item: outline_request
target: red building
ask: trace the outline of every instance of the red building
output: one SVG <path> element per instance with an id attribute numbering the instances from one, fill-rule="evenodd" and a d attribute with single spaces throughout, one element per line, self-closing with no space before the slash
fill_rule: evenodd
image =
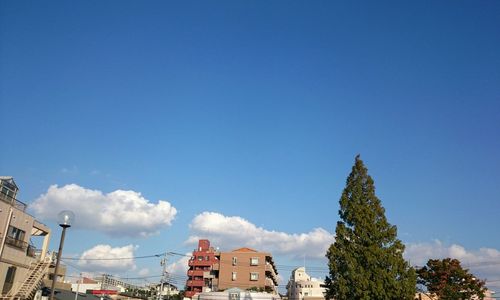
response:
<path id="1" fill-rule="evenodd" d="M 188 279 L 186 283 L 186 287 L 185 296 L 191 298 L 197 293 L 212 290 L 212 281 L 214 278 L 218 278 L 218 270 L 214 270 L 213 266 L 218 262 L 218 254 L 214 248 L 210 246 L 210 240 L 199 240 L 198 248 L 194 250 L 191 258 L 188 264 L 189 268 L 187 272 Z"/>

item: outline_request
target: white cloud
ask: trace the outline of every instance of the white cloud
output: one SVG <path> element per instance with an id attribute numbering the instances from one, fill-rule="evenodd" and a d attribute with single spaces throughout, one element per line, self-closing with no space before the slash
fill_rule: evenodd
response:
<path id="1" fill-rule="evenodd" d="M 228 250 L 235 248 L 247 246 L 262 251 L 271 252 L 274 254 L 280 254 L 289 255 L 296 258 L 302 257 L 317 258 L 324 258 L 329 245 L 334 242 L 334 235 L 327 231 L 321 228 L 316 228 L 307 233 L 291 234 L 283 232 L 267 230 L 257 226 L 242 218 L 237 216 L 228 217 L 218 213 L 212 212 L 203 212 L 195 217 L 190 224 L 190 228 L 193 234 L 188 238 L 187 243 L 194 244 L 201 238 L 207 238 L 211 240 L 212 244 Z"/>
<path id="2" fill-rule="evenodd" d="M 134 253 L 138 246 L 133 245 L 129 245 L 121 247 L 113 247 L 109 245 L 100 244 L 95 246 L 94 247 L 83 252 L 78 263 L 79 266 L 82 270 L 89 271 L 96 273 L 111 273 L 135 270 L 136 268 L 135 260 L 133 259 Z"/>
<path id="3" fill-rule="evenodd" d="M 488 287 L 495 290 L 500 290 L 500 251 L 492 248 L 481 248 L 472 250 L 456 244 L 446 245 L 437 239 L 432 243 L 412 243 L 406 244 L 405 258 L 409 260 L 413 266 L 423 266 L 427 263 L 428 259 L 454 258 L 460 260 L 463 267 L 469 269 L 471 273 L 482 279 L 486 279 Z"/>
<path id="4" fill-rule="evenodd" d="M 158 233 L 161 228 L 170 226 L 178 211 L 168 202 L 160 200 L 157 204 L 152 203 L 137 192 L 131 191 L 119 190 L 106 194 L 98 190 L 87 189 L 74 184 L 61 187 L 54 185 L 50 186 L 47 192 L 35 200 L 30 206 L 38 217 L 49 220 L 57 220 L 57 213 L 62 210 L 71 210 L 76 214 L 75 227 L 100 231 L 112 236 L 146 237 Z"/>
<path id="5" fill-rule="evenodd" d="M 78 168 L 75 166 L 70 167 L 72 168 L 67 168 L 65 167 L 59 170 L 63 174 L 71 175 L 75 175 L 79 173 Z"/>
<path id="6" fill-rule="evenodd" d="M 141 268 L 143 269 L 139 270 L 138 275 L 141 276 L 146 276 L 150 274 L 150 270 L 147 268 Z"/>
<path id="7" fill-rule="evenodd" d="M 171 264 L 167 265 L 166 269 L 168 273 L 172 274 L 174 277 L 179 278 L 187 278 L 188 263 L 190 259 L 191 253 L 187 253 L 182 257 L 176 261 Z"/>

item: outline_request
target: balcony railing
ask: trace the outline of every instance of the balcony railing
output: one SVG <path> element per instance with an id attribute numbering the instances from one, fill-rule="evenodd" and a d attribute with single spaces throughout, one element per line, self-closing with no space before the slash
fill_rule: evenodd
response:
<path id="1" fill-rule="evenodd" d="M 195 260 L 189 260 L 188 265 L 191 266 L 208 266 L 208 267 L 212 266 L 213 262 L 211 261 L 201 260 L 203 261 Z"/>
<path id="2" fill-rule="evenodd" d="M 5 244 L 6 242 L 6 244 L 19 249 L 22 250 L 27 250 L 29 245 L 29 244 L 21 240 L 19 240 L 9 236 L 6 236 Z"/>
<path id="3" fill-rule="evenodd" d="M 202 270 L 188 270 L 188 276 L 200 276 L 202 277 L 206 271 Z"/>
<path id="4" fill-rule="evenodd" d="M 201 287 L 205 286 L 205 281 L 203 280 L 188 280 L 187 282 L 187 286 L 196 287 Z"/>
<path id="5" fill-rule="evenodd" d="M 15 207 L 24 212 L 26 209 L 27 205 L 24 203 L 4 193 L 0 192 L 0 200 L 9 204 Z"/>

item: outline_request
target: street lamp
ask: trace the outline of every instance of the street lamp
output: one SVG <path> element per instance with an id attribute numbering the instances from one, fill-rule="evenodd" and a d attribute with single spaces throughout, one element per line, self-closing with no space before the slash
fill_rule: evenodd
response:
<path id="1" fill-rule="evenodd" d="M 74 219 L 74 213 L 68 210 L 63 210 L 65 211 L 61 211 L 58 215 L 58 224 L 63 228 L 59 245 L 59 251 L 58 249 L 56 264 L 53 277 L 52 279 L 50 300 L 54 300 L 55 288 L 55 284 L 57 276 L 60 260 L 64 243 L 65 233 L 66 229 L 72 226 L 71 225 L 71 224 Z"/>

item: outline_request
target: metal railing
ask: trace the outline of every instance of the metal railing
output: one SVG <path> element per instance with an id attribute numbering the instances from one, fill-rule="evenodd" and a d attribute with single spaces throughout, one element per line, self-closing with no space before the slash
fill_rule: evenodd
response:
<path id="1" fill-rule="evenodd" d="M 21 250 L 27 250 L 29 245 L 28 243 L 21 240 L 19 240 L 9 236 L 6 236 L 5 243 L 8 245 L 12 246 Z"/>
<path id="2" fill-rule="evenodd" d="M 27 206 L 28 205 L 18 200 L 13 197 L 8 195 L 1 191 L 0 192 L 0 200 L 13 206 L 24 212 L 26 210 Z"/>

